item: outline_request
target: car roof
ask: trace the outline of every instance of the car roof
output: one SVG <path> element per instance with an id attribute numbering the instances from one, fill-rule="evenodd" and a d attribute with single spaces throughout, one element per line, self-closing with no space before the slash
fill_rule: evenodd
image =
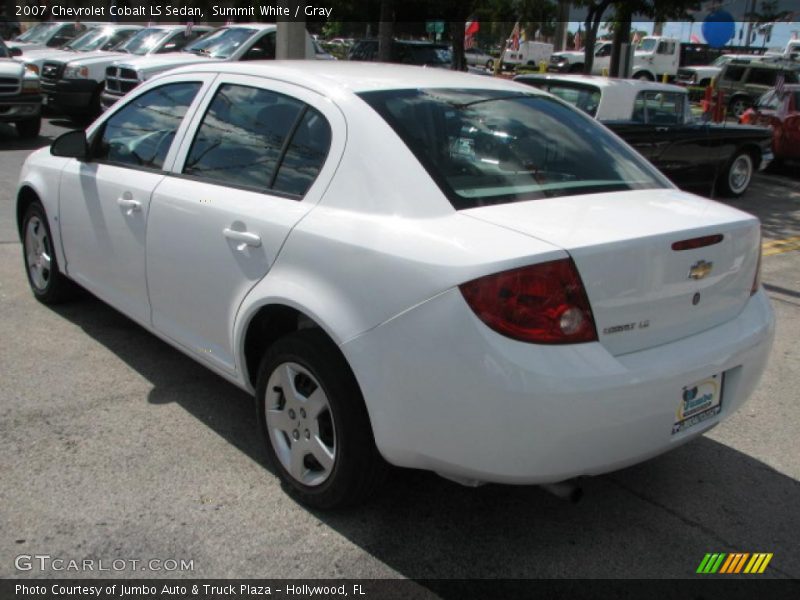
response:
<path id="1" fill-rule="evenodd" d="M 676 85 L 657 82 L 629 79 L 625 79 L 577 74 L 554 74 L 543 73 L 539 74 L 528 74 L 518 76 L 514 79 L 521 81 L 528 80 L 551 81 L 555 82 L 559 81 L 594 85 L 603 91 L 607 90 L 622 93 L 626 90 L 636 91 L 649 90 L 687 93 L 687 89 Z"/>
<path id="2" fill-rule="evenodd" d="M 277 79 L 303 86 L 325 95 L 349 91 L 353 93 L 384 90 L 430 88 L 495 89 L 501 89 L 530 93 L 533 88 L 504 79 L 488 77 L 441 69 L 384 63 L 373 63 L 341 61 L 292 60 L 267 60 L 261 61 L 213 63 L 200 65 L 196 64 L 171 70 L 167 74 L 211 72 L 258 76 Z M 535 89 L 534 94 L 544 94 Z"/>

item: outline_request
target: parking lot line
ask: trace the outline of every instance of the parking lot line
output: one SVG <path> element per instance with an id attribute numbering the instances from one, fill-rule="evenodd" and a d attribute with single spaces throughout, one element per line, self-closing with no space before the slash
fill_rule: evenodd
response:
<path id="1" fill-rule="evenodd" d="M 762 243 L 762 256 L 769 256 L 800 249 L 800 236 L 791 237 L 779 240 L 772 240 Z"/>

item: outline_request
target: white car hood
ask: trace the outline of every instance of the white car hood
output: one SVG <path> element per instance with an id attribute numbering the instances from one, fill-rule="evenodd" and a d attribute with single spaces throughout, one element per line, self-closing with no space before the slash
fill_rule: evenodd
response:
<path id="1" fill-rule="evenodd" d="M 186 65 L 204 63 L 212 59 L 186 52 L 175 52 L 151 56 L 136 57 L 129 59 L 123 59 L 115 61 L 115 65 L 134 69 L 141 72 L 161 71 L 168 68 Z"/>
<path id="2" fill-rule="evenodd" d="M 586 55 L 581 51 L 563 51 L 561 52 L 557 52 L 553 53 L 553 56 L 569 58 L 575 59 L 576 58 L 582 58 Z"/>
<path id="3" fill-rule="evenodd" d="M 83 53 L 78 53 L 77 57 L 69 62 L 73 64 L 79 64 L 85 66 L 100 63 L 110 63 L 130 55 L 124 53 L 108 51 L 93 51 L 95 52 Z"/>
<path id="4" fill-rule="evenodd" d="M 20 77 L 24 72 L 24 65 L 16 60 L 0 59 L 0 77 Z"/>

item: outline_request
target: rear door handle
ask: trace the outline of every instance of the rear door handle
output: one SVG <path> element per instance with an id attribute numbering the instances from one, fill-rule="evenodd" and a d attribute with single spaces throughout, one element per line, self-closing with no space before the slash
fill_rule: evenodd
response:
<path id="1" fill-rule="evenodd" d="M 117 202 L 119 206 L 126 210 L 126 214 L 130 215 L 134 212 L 141 211 L 142 206 L 139 201 L 135 200 L 127 193 L 117 199 Z"/>
<path id="2" fill-rule="evenodd" d="M 234 241 L 241 242 L 241 244 L 237 246 L 237 250 L 242 251 L 244 250 L 246 246 L 257 247 L 261 247 L 261 238 L 256 234 L 244 231 L 236 231 L 226 227 L 223 231 L 224 236 L 229 239 Z"/>

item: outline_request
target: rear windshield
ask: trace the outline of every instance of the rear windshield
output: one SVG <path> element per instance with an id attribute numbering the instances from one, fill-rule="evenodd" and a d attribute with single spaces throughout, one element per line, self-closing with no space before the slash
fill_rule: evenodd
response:
<path id="1" fill-rule="evenodd" d="M 568 195 L 672 187 L 665 178 L 610 132 L 587 116 L 551 97 L 495 90 L 422 89 L 367 92 L 359 95 L 385 119 L 409 148 L 457 209 Z"/>

